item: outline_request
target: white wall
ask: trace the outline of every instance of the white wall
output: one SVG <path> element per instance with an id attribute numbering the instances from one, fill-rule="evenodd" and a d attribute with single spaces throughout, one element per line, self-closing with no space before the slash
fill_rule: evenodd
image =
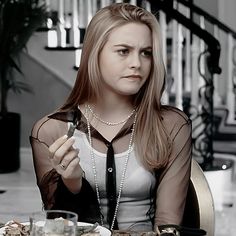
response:
<path id="1" fill-rule="evenodd" d="M 216 17 L 218 16 L 218 1 L 220 0 L 193 0 L 194 4 L 200 7 L 210 14 Z M 225 0 L 221 0 L 223 1 Z"/>
<path id="2" fill-rule="evenodd" d="M 219 9 L 218 12 L 219 19 L 230 27 L 235 31 L 236 31 L 236 1 L 234 0 L 218 0 Z"/>

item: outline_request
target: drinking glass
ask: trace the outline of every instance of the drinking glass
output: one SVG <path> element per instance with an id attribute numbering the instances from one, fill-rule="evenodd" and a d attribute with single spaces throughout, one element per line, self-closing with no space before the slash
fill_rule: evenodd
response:
<path id="1" fill-rule="evenodd" d="M 78 216 L 76 213 L 68 211 L 60 210 L 47 210 L 45 211 L 32 213 L 30 217 L 30 228 L 31 234 L 29 235 L 36 236 L 63 236 L 61 235 L 70 236 L 76 236 L 76 232 Z"/>

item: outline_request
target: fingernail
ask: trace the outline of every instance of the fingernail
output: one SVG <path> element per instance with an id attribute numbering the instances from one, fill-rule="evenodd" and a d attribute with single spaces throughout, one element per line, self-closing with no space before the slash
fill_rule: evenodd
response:
<path id="1" fill-rule="evenodd" d="M 69 138 L 70 140 L 74 141 L 75 139 L 75 137 L 73 136 Z"/>
<path id="2" fill-rule="evenodd" d="M 63 138 L 64 139 L 66 140 L 68 137 L 67 135 L 64 135 Z"/>

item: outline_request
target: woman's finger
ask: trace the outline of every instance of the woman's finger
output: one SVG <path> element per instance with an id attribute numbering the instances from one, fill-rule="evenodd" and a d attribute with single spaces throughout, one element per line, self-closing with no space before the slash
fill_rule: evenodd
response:
<path id="1" fill-rule="evenodd" d="M 62 174 L 62 176 L 66 179 L 75 179 L 82 178 L 83 174 L 83 171 L 79 163 L 80 161 L 80 159 L 78 158 L 74 158 L 69 164 L 66 169 Z"/>
<path id="2" fill-rule="evenodd" d="M 78 157 L 79 151 L 79 149 L 73 149 L 69 151 L 68 152 L 65 156 L 64 156 L 59 165 L 60 165 L 61 168 L 65 170 L 73 159 L 78 158 L 80 157 Z"/>
<path id="3" fill-rule="evenodd" d="M 67 135 L 65 135 L 61 137 L 54 142 L 49 148 L 49 158 L 51 159 L 53 158 L 55 153 L 58 149 L 59 147 L 65 143 L 67 139 Z"/>
<path id="4" fill-rule="evenodd" d="M 66 154 L 70 152 L 70 151 L 74 149 L 72 149 L 72 145 L 74 144 L 75 140 L 75 139 L 76 138 L 72 137 L 70 138 L 60 145 L 57 142 L 57 145 L 54 145 L 51 149 L 52 152 L 54 152 L 53 156 L 52 161 L 54 164 L 54 165 L 58 165 L 62 160 Z M 57 148 L 55 151 L 55 147 Z"/>

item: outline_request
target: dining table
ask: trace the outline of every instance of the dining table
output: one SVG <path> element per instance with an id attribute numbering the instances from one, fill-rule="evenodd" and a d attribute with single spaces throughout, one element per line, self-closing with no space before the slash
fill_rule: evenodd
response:
<path id="1" fill-rule="evenodd" d="M 111 233 L 112 236 L 157 236 L 158 234 L 156 232 L 152 231 L 145 232 L 131 231 L 117 230 L 113 230 Z"/>

